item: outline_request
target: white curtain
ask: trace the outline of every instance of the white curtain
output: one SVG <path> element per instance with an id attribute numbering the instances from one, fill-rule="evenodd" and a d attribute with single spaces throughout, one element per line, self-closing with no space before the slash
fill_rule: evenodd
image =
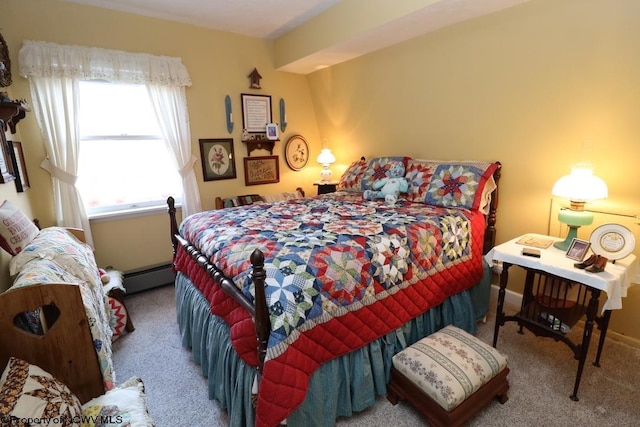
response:
<path id="1" fill-rule="evenodd" d="M 64 226 L 80 228 L 84 230 L 87 243 L 93 247 L 93 241 L 87 216 L 80 194 L 75 186 L 77 178 L 79 145 L 78 106 L 78 81 L 70 78 L 60 78 L 41 77 L 30 79 L 30 85 L 33 98 L 34 113 L 38 121 L 48 157 L 40 165 L 51 174 L 52 178 L 55 213 L 58 226 Z"/>
<path id="2" fill-rule="evenodd" d="M 39 124 L 48 157 L 42 165 L 51 173 L 54 190 L 54 200 L 58 225 L 83 228 L 91 241 L 88 219 L 75 184 L 78 162 L 79 133 L 77 119 L 78 96 L 77 87 L 80 80 L 100 79 L 118 83 L 134 83 L 148 85 L 157 117 L 161 118 L 162 130 L 174 156 L 175 164 L 182 178 L 184 190 L 183 215 L 200 211 L 201 207 L 193 165 L 195 161 L 191 153 L 189 122 L 184 87 L 191 85 L 190 77 L 180 58 L 144 54 L 80 46 L 61 45 L 53 43 L 26 40 L 19 53 L 19 75 L 29 78 L 33 101 L 35 116 Z"/>
<path id="3" fill-rule="evenodd" d="M 174 165 L 181 176 L 184 196 L 182 207 L 182 217 L 201 211 L 201 203 L 194 168 L 197 159 L 191 153 L 189 118 L 188 119 L 186 97 L 184 86 L 170 86 L 148 83 L 147 88 L 168 149 L 173 153 Z"/>

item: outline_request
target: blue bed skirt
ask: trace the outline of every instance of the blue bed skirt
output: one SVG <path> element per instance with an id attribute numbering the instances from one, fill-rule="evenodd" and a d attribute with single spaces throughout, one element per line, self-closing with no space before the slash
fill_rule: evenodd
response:
<path id="1" fill-rule="evenodd" d="M 312 376 L 306 399 L 287 419 L 288 426 L 334 426 L 337 418 L 342 416 L 346 417 L 375 405 L 376 396 L 386 395 L 386 385 L 389 379 L 393 355 L 422 338 L 450 324 L 455 325 L 471 333 L 475 333 L 476 317 L 469 291 L 465 291 L 447 299 L 441 304 L 409 322 L 399 329 L 357 350 L 322 365 Z M 201 366 L 203 375 L 208 379 L 209 399 L 215 399 L 229 415 L 231 427 L 255 426 L 251 397 L 252 386 L 256 371 L 238 357 L 230 342 L 228 325 L 218 317 L 211 314 L 207 300 L 182 273 L 178 273 L 175 284 L 178 323 L 184 347 L 191 348 L 194 361 Z"/>

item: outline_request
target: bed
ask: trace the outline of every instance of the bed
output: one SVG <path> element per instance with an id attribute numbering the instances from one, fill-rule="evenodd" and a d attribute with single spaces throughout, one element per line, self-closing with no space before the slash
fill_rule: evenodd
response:
<path id="1" fill-rule="evenodd" d="M 482 255 L 494 245 L 497 204 L 497 188 L 501 167 L 498 162 L 447 162 L 397 157 L 386 157 L 352 163 L 342 177 L 336 193 L 302 199 L 238 207 L 194 214 L 177 224 L 173 199 L 168 200 L 174 258 L 177 312 L 183 345 L 192 349 L 194 361 L 200 364 L 209 384 L 209 394 L 229 413 L 231 425 L 334 425 L 336 419 L 373 406 L 376 396 L 385 394 L 393 354 L 450 323 L 474 333 L 476 319 L 468 290 L 488 276 Z M 394 206 L 382 200 L 365 200 L 361 195 L 398 163 L 402 164 L 410 188 Z"/>

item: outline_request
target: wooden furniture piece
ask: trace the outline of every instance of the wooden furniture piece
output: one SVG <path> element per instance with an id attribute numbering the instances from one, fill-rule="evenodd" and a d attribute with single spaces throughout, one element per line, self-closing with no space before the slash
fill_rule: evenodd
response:
<path id="1" fill-rule="evenodd" d="M 27 105 L 17 102 L 0 102 L 0 121 L 4 121 L 4 127 L 1 131 L 6 131 L 8 126 L 12 134 L 16 132 L 16 126 L 19 121 L 26 116 L 26 112 L 30 111 Z"/>
<path id="2" fill-rule="evenodd" d="M 204 253 L 191 242 L 179 234 L 176 216 L 175 202 L 173 198 L 167 199 L 170 222 L 170 234 L 174 250 L 174 265 L 179 273 L 176 279 L 176 286 L 177 292 L 185 292 L 180 295 L 198 296 L 197 307 L 205 307 L 212 312 L 212 304 L 208 304 L 203 295 L 210 295 L 214 293 L 216 301 L 229 302 L 230 307 L 235 307 L 233 313 L 248 315 L 248 322 L 231 320 L 230 328 L 250 324 L 254 327 L 257 339 L 252 339 L 251 346 L 247 346 L 247 352 L 241 354 L 246 355 L 250 350 L 257 363 L 257 370 L 260 381 L 259 390 L 265 390 L 265 383 L 274 384 L 265 380 L 264 362 L 266 353 L 266 347 L 271 331 L 271 325 L 269 316 L 272 308 L 267 305 L 264 289 L 266 285 L 266 273 L 264 263 L 265 256 L 259 249 L 255 249 L 250 256 L 250 266 L 245 257 L 242 271 L 251 271 L 251 288 L 252 298 L 248 297 L 219 267 L 211 262 L 210 255 Z M 486 225 L 484 236 L 484 245 L 481 243 L 473 245 L 474 251 L 483 252 L 479 249 L 483 247 L 488 251 L 493 245 L 495 234 L 495 222 L 497 207 L 497 198 L 492 196 L 489 212 L 484 218 L 476 214 L 477 219 L 484 219 L 481 224 Z M 198 351 L 203 359 L 203 366 L 209 363 L 209 369 L 213 369 L 211 364 L 218 363 L 218 359 L 206 360 L 207 356 L 201 345 L 200 338 L 189 336 L 183 340 L 183 345 L 193 345 L 194 351 Z M 243 394 L 236 397 L 234 402 L 230 399 L 223 401 L 231 414 L 235 411 L 234 405 L 243 408 L 238 410 L 242 417 L 251 416 L 252 410 L 248 408 L 241 401 L 247 397 Z M 200 309 L 193 305 L 187 305 L 183 299 L 178 311 L 183 313 L 178 317 L 187 318 L 193 312 Z M 205 318 L 207 322 L 222 322 L 220 316 L 209 313 L 210 317 Z M 191 274 L 184 273 L 187 271 L 192 272 L 201 279 L 207 279 L 196 285 L 191 279 Z M 265 406 L 264 400 L 271 397 L 262 392 L 258 398 L 258 409 L 262 401 Z M 494 181 L 498 183 L 500 175 L 498 167 L 494 175 Z M 237 355 L 235 348 L 228 345 L 225 350 Z M 246 373 L 242 380 L 233 380 L 246 385 L 248 377 Z M 215 213 L 216 221 L 220 220 L 227 224 L 226 219 Z M 233 359 L 234 366 L 241 366 L 246 370 L 246 364 L 237 362 Z M 350 354 L 345 354 L 330 362 L 343 360 Z M 214 345 L 227 345 L 227 341 L 218 340 Z M 469 287 L 471 283 L 464 283 L 460 282 L 460 286 Z M 257 350 L 253 353 L 253 347 L 249 350 L 257 341 Z M 269 358 L 271 366 L 276 366 L 273 358 Z M 196 218 L 206 214 L 202 213 L 192 217 L 197 222 Z M 186 232 L 188 236 L 196 230 L 191 230 Z M 357 197 L 356 194 L 343 196 L 346 197 Z M 296 416 L 296 412 L 290 413 L 289 417 Z M 194 232 L 202 236 L 208 233 Z M 263 218 L 259 219 L 264 222 L 270 223 Z M 469 313 L 474 312 L 470 306 Z M 492 195 L 496 196 L 497 188 Z M 204 219 L 200 224 L 205 225 Z M 434 311 L 439 307 L 433 306 Z M 216 347 L 216 351 L 223 347 Z M 255 217 L 251 219 L 252 221 L 256 221 Z M 270 275 L 270 281 L 274 279 Z M 226 297 L 219 295 L 224 293 Z M 210 320 L 215 317 L 218 320 Z M 250 374 L 254 373 L 252 368 Z M 233 305 L 230 304 L 233 298 Z M 420 316 L 421 312 L 415 315 Z M 266 246 L 270 242 L 265 242 Z M 251 367 L 256 366 L 251 363 Z M 326 365 L 321 365 L 320 369 Z M 217 393 L 213 390 L 212 394 Z M 247 209 L 256 209 L 252 207 Z M 273 273 L 273 269 L 269 271 Z"/>
<path id="3" fill-rule="evenodd" d="M 495 247 L 486 256 L 488 262 L 502 262 L 493 346 L 497 346 L 500 327 L 509 321 L 517 322 L 520 327 L 519 333 L 523 333 L 523 328 L 528 329 L 537 336 L 549 337 L 565 343 L 573 352 L 578 365 L 573 391 L 570 396 L 573 401 L 578 401 L 578 391 L 591 339 L 594 322 L 601 332 L 594 366 L 598 367 L 612 310 L 621 308 L 621 299 L 629 285 L 629 269 L 637 269 L 637 261 L 634 254 L 614 264 L 609 263 L 602 273 L 590 273 L 574 267 L 575 260 L 568 258 L 564 252 L 552 246 L 540 250 L 540 258 L 522 255 L 522 249 L 528 247 L 517 243 L 519 237 Z M 505 315 L 504 310 L 504 300 L 509 277 L 509 269 L 514 265 L 522 268 L 527 272 L 520 311 L 512 315 Z M 565 333 L 586 315 L 586 319 L 581 342 L 573 342 Z M 607 298 L 602 310 L 602 314 L 598 315 L 599 299 L 602 291 L 606 292 Z M 543 239 L 562 240 L 544 236 L 538 236 Z"/>
<path id="4" fill-rule="evenodd" d="M 274 140 L 262 139 L 256 139 L 252 140 L 245 140 L 241 142 L 246 143 L 248 156 L 251 156 L 251 152 L 255 150 L 262 149 L 267 150 L 273 156 L 273 150 L 275 146 L 275 143 L 279 141 L 279 139 Z"/>
<path id="5" fill-rule="evenodd" d="M 227 207 L 242 206 L 265 201 L 265 197 L 255 194 L 248 194 L 246 195 L 236 196 L 225 198 L 224 199 L 218 196 L 215 199 L 215 210 Z M 278 200 L 287 200 L 287 193 L 282 192 L 268 197 L 269 199 Z M 296 187 L 296 197 L 300 196 L 304 198 L 305 194 L 303 187 Z"/>
<path id="6" fill-rule="evenodd" d="M 317 181 L 312 184 L 317 187 L 317 194 L 319 195 L 332 193 L 336 191 L 337 189 L 337 185 L 340 183 L 336 181 L 325 182 L 323 181 Z"/>
<path id="7" fill-rule="evenodd" d="M 480 340 L 460 329 L 450 325 L 406 348 L 394 356 L 388 388 L 387 399 L 395 406 L 399 400 L 408 400 L 428 421 L 430 426 L 461 426 L 496 397 L 503 405 L 508 399 L 507 392 L 509 388 L 507 377 L 509 370 L 506 357 Z"/>
<path id="8" fill-rule="evenodd" d="M 16 357 L 36 365 L 49 372 L 65 384 L 83 403 L 104 393 L 103 379 L 78 286 L 63 284 L 46 284 L 25 287 L 4 292 L 0 296 L 0 367 L 4 367 L 11 356 Z M 60 315 L 53 322 L 49 319 L 47 330 L 43 335 L 37 335 L 26 332 L 15 325 L 14 320 L 21 313 L 34 311 L 39 307 L 55 306 Z"/>

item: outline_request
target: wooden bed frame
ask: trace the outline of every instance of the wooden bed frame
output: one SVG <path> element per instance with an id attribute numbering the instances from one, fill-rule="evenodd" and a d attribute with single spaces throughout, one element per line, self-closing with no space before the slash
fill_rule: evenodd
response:
<path id="1" fill-rule="evenodd" d="M 9 290 L 0 294 L 0 370 L 4 368 L 12 356 L 40 367 L 68 386 L 83 404 L 93 398 L 104 394 L 103 379 L 81 296 L 79 287 L 68 284 L 42 284 Z M 47 327 L 43 335 L 35 335 L 16 326 L 13 321 L 20 313 L 33 311 L 40 307 L 55 306 L 60 314 L 55 321 L 44 315 Z"/>
<path id="2" fill-rule="evenodd" d="M 179 245 L 183 247 L 190 257 L 213 278 L 214 282 L 218 285 L 230 296 L 246 309 L 254 320 L 257 337 L 258 373 L 262 372 L 270 331 L 269 315 L 265 292 L 266 273 L 264 269 L 264 254 L 257 248 L 250 256 L 252 267 L 252 279 L 255 285 L 255 306 L 216 265 L 211 264 L 205 255 L 200 252 L 197 248 L 180 236 L 176 214 L 175 200 L 170 196 L 167 201 L 170 224 L 170 236 L 173 248 L 173 255 L 175 256 Z M 495 244 L 499 181 L 501 174 L 501 164 L 497 162 L 499 166 L 493 175 L 497 187 L 492 194 L 485 232 L 483 248 L 483 253 L 487 253 Z"/>

